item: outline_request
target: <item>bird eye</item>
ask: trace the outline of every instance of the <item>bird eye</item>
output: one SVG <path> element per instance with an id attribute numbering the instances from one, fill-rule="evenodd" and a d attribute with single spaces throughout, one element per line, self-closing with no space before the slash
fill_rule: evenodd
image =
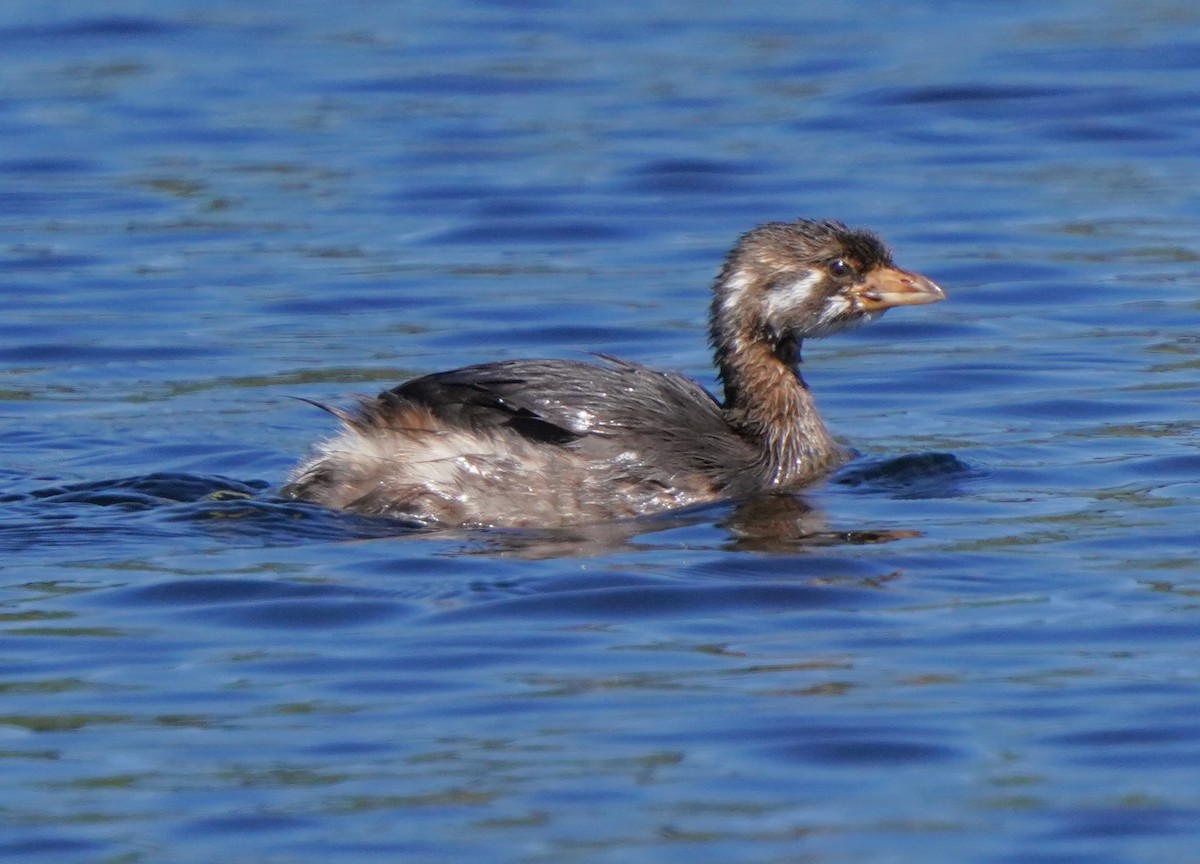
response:
<path id="1" fill-rule="evenodd" d="M 836 279 L 844 279 L 852 277 L 855 273 L 855 268 L 843 259 L 836 259 L 828 265 L 827 270 L 830 275 Z"/>

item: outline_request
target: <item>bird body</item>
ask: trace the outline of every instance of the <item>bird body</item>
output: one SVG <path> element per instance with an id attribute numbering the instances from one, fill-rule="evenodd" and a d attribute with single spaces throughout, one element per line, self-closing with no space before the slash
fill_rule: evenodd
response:
<path id="1" fill-rule="evenodd" d="M 924 277 L 895 268 L 886 247 L 871 233 L 851 230 L 839 223 L 802 220 L 792 223 L 768 223 L 744 235 L 729 255 L 714 284 L 709 332 L 725 396 L 723 403 L 687 377 L 611 358 L 592 363 L 570 360 L 513 360 L 471 366 L 414 379 L 346 410 L 332 409 L 344 428 L 295 471 L 284 495 L 358 513 L 399 517 L 429 524 L 468 526 L 546 526 L 603 521 L 664 511 L 701 503 L 796 488 L 842 463 L 849 453 L 829 434 L 798 371 L 802 339 L 829 334 L 877 316 L 890 307 L 942 300 L 942 290 Z"/>

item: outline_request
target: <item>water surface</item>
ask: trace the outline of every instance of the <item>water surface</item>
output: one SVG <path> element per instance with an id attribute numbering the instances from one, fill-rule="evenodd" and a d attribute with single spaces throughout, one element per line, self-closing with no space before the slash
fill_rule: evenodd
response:
<path id="1" fill-rule="evenodd" d="M 0 857 L 22 861 L 957 862 L 1194 862 L 1200 837 L 1200 621 L 1198 606 L 1200 283 L 1200 13 L 1185 3 L 873 3 L 846 12 L 816 3 L 537 5 L 452 0 L 442 4 L 18 3 L 0 10 L 0 438 L 4 486 L 0 503 Z M 903 265 L 936 278 L 951 298 L 805 348 L 806 374 L 829 422 L 863 457 L 795 501 L 769 508 L 725 504 L 640 522 L 551 532 L 414 532 L 281 501 L 274 495 L 291 465 L 331 423 L 297 396 L 339 403 L 424 372 L 501 357 L 615 354 L 713 381 L 704 335 L 707 286 L 726 248 L 754 223 L 802 215 L 834 217 L 880 230 Z"/>

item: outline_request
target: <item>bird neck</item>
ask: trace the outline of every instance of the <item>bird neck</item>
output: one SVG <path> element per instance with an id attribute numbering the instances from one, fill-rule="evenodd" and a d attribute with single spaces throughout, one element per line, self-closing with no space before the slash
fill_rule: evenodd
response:
<path id="1" fill-rule="evenodd" d="M 717 362 L 725 396 L 723 408 L 730 425 L 760 450 L 759 466 L 766 483 L 773 486 L 787 486 L 809 478 L 839 461 L 843 452 L 821 420 L 811 393 L 799 373 L 800 342 L 794 339 L 782 345 L 773 345 L 761 339 L 741 343 L 717 352 Z"/>

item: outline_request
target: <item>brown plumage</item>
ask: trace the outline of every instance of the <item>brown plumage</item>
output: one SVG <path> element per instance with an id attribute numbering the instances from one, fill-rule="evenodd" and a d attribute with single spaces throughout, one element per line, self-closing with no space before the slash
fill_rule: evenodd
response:
<path id="1" fill-rule="evenodd" d="M 791 223 L 767 223 L 745 234 L 729 254 L 713 286 L 709 334 L 726 399 L 721 404 L 691 379 L 610 358 L 596 364 L 569 360 L 521 360 L 482 364 L 414 379 L 346 411 L 331 409 L 344 423 L 343 431 L 296 469 L 284 495 L 360 513 L 401 517 L 429 524 L 472 526 L 548 526 L 609 520 L 768 491 L 785 491 L 810 481 L 844 461 L 846 453 L 825 428 L 797 368 L 803 339 L 823 336 L 869 320 L 894 306 L 930 303 L 945 298 L 940 288 L 924 277 L 896 268 L 888 250 L 875 235 L 830 221 L 799 220 Z"/>

